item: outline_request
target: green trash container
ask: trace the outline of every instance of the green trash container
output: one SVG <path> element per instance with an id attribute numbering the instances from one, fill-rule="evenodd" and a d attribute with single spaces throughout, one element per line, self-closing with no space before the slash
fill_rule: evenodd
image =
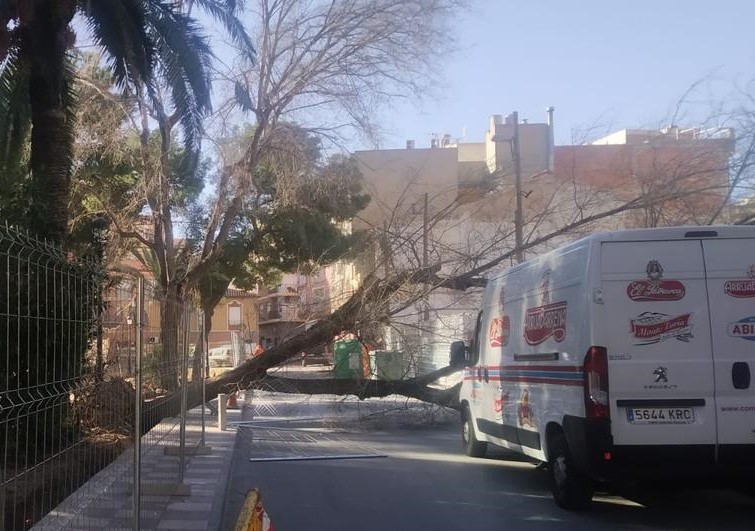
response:
<path id="1" fill-rule="evenodd" d="M 341 379 L 359 379 L 363 377 L 362 354 L 362 345 L 360 341 L 356 340 L 343 340 L 335 343 L 334 348 L 334 377 Z"/>
<path id="2" fill-rule="evenodd" d="M 403 352 L 397 351 L 374 351 L 370 353 L 370 366 L 372 379 L 383 380 L 400 380 L 406 377 L 404 363 Z"/>

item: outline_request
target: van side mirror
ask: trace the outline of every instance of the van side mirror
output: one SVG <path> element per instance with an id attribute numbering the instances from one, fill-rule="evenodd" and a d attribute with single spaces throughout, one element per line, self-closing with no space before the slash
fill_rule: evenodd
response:
<path id="1" fill-rule="evenodd" d="M 463 341 L 453 341 L 450 346 L 450 366 L 455 367 L 462 367 L 466 365 L 467 357 L 467 347 Z"/>

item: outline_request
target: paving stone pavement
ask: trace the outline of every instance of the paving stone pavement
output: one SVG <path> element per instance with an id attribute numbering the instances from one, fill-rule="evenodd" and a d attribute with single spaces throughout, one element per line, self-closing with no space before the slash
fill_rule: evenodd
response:
<path id="1" fill-rule="evenodd" d="M 183 484 L 190 487 L 190 496 L 158 495 L 142 490 L 140 527 L 142 531 L 200 530 L 221 531 L 236 517 L 235 508 L 227 505 L 227 493 L 235 446 L 245 463 L 251 457 L 307 457 L 324 455 L 374 454 L 375 450 L 352 441 L 348 434 L 358 424 L 363 425 L 371 419 L 379 419 L 384 411 L 405 410 L 405 400 L 397 401 L 384 400 L 372 403 L 327 396 L 316 398 L 250 391 L 245 398 L 246 416 L 239 410 L 228 410 L 228 430 L 219 431 L 215 417 L 208 413 L 206 417 L 206 444 L 212 448 L 210 455 L 188 456 Z M 31 529 L 38 531 L 87 531 L 100 530 L 133 531 L 133 452 L 128 450 L 97 474 Z M 178 456 L 164 454 L 164 447 L 177 445 L 179 428 L 178 419 L 166 419 L 143 438 L 142 463 L 142 486 L 158 483 L 176 483 L 178 476 Z M 187 419 L 187 443 L 190 448 L 198 443 L 201 429 L 200 412 L 198 408 L 189 412 Z M 235 428 L 240 422 L 241 430 Z"/>
<path id="2" fill-rule="evenodd" d="M 202 530 L 219 531 L 236 433 L 235 427 L 220 432 L 215 418 L 207 413 L 205 443 L 212 451 L 207 455 L 187 456 L 183 483 L 191 488 L 188 496 L 157 495 L 147 490 L 151 485 L 177 484 L 179 457 L 165 454 L 163 447 L 177 445 L 179 428 L 177 419 L 167 419 L 152 430 L 160 433 L 159 440 L 151 439 L 149 444 L 142 447 L 142 484 L 140 530 L 145 531 L 175 531 Z M 86 531 L 100 530 L 129 531 L 134 530 L 132 489 L 133 479 L 133 451 L 127 450 L 121 456 L 91 479 L 33 527 L 32 531 L 51 531 L 55 530 Z M 195 446 L 199 441 L 201 426 L 201 413 L 198 407 L 187 415 L 187 446 Z M 241 411 L 228 409 L 228 421 L 240 420 Z"/>

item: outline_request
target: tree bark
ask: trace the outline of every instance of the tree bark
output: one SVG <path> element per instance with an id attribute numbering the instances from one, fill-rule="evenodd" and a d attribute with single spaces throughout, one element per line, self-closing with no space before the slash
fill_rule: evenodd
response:
<path id="1" fill-rule="evenodd" d="M 68 201 L 70 193 L 70 171 L 73 147 L 73 124 L 69 123 L 71 88 L 65 74 L 69 26 L 74 13 L 75 2 L 55 0 L 35 0 L 27 5 L 22 27 L 22 46 L 29 59 L 30 68 L 29 89 L 32 129 L 30 166 L 31 170 L 29 224 L 39 235 L 50 239 L 56 243 L 62 243 L 67 233 L 68 213 Z"/>
<path id="2" fill-rule="evenodd" d="M 183 304 L 183 296 L 181 285 L 170 282 L 164 290 L 164 297 L 160 306 L 161 342 L 162 349 L 159 367 L 159 381 L 162 388 L 171 391 L 178 388 L 179 359 L 178 355 L 179 335 L 182 322 Z"/>
<path id="3" fill-rule="evenodd" d="M 268 375 L 263 378 L 253 381 L 250 388 L 286 393 L 352 395 L 360 399 L 385 397 L 394 394 L 400 395 L 459 410 L 459 384 L 447 389 L 442 389 L 430 387 L 415 379 L 399 380 L 366 380 L 344 379 L 305 379 L 283 378 Z"/>
<path id="4" fill-rule="evenodd" d="M 459 410 L 459 384 L 447 389 L 431 387 L 427 385 L 462 368 L 447 366 L 432 373 L 407 380 L 344 380 L 326 379 L 322 380 L 283 378 L 268 375 L 263 371 L 256 371 L 257 377 L 250 379 L 243 385 L 237 385 L 225 378 L 226 374 L 207 381 L 206 388 L 206 400 L 212 400 L 221 392 L 228 394 L 237 390 L 251 388 L 286 393 L 352 395 L 361 399 L 386 397 L 392 394 L 397 394 L 454 409 Z M 150 411 L 160 413 L 143 416 L 143 423 L 150 423 L 148 429 L 156 423 L 155 418 L 159 419 L 180 414 L 180 393 L 173 393 L 150 403 Z M 188 409 L 194 408 L 202 403 L 203 396 L 201 386 L 193 384 L 188 389 Z M 255 365 L 256 358 L 246 363 L 247 371 L 252 371 L 251 367 Z"/>
<path id="5" fill-rule="evenodd" d="M 191 382 L 196 382 L 201 381 L 201 378 L 207 376 L 201 373 L 201 360 L 204 355 L 204 345 L 206 334 L 204 327 L 201 327 L 199 336 L 195 345 L 191 362 Z"/>
<path id="6" fill-rule="evenodd" d="M 202 310 L 204 316 L 203 320 L 203 324 L 194 352 L 194 356 L 192 360 L 192 381 L 200 381 L 202 377 L 209 377 L 209 353 L 205 351 L 205 343 L 209 337 L 212 327 L 212 317 L 214 313 L 214 306 L 210 305 L 203 305 Z M 201 357 L 205 356 L 205 374 L 200 375 L 201 369 Z"/>

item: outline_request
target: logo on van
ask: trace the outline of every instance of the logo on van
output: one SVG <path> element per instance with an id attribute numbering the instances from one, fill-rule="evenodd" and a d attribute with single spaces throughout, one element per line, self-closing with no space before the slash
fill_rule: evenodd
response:
<path id="1" fill-rule="evenodd" d="M 566 336 L 567 301 L 558 302 L 528 309 L 525 316 L 524 335 L 526 342 L 530 345 L 537 345 L 552 337 L 558 342 L 562 342 Z"/>
<path id="2" fill-rule="evenodd" d="M 654 382 L 657 383 L 668 383 L 667 371 L 667 367 L 658 366 L 653 372 L 653 376 L 655 377 Z"/>
<path id="3" fill-rule="evenodd" d="M 663 273 L 663 269 L 660 263 L 655 260 L 651 260 L 646 267 L 647 280 L 636 280 L 631 282 L 627 287 L 627 294 L 632 301 L 675 301 L 680 300 L 685 296 L 686 290 L 684 284 L 677 280 L 662 280 Z"/>
<path id="4" fill-rule="evenodd" d="M 630 320 L 630 329 L 636 345 L 645 345 L 658 343 L 672 338 L 680 341 L 689 342 L 693 336 L 691 332 L 692 326 L 690 322 L 692 314 L 688 313 L 672 317 L 666 314 L 651 312 L 644 312 L 635 319 Z"/>
<path id="5" fill-rule="evenodd" d="M 530 400 L 530 390 L 526 388 L 522 390 L 517 407 L 517 415 L 518 425 L 522 427 L 536 428 L 532 407 Z"/>
<path id="6" fill-rule="evenodd" d="M 739 321 L 728 324 L 728 335 L 732 337 L 736 337 L 750 341 L 755 341 L 755 316 L 750 316 L 739 320 Z"/>
<path id="7" fill-rule="evenodd" d="M 494 413 L 501 413 L 505 409 L 509 402 L 509 390 L 503 391 L 503 389 L 499 398 L 494 399 Z"/>
<path id="8" fill-rule="evenodd" d="M 489 332 L 489 341 L 491 347 L 500 347 L 505 346 L 508 344 L 510 333 L 510 321 L 508 316 L 494 317 L 490 323 Z"/>
<path id="9" fill-rule="evenodd" d="M 724 285 L 724 293 L 732 297 L 739 298 L 750 298 L 755 297 L 755 263 L 749 266 L 747 273 L 748 279 L 732 280 L 726 281 Z"/>

